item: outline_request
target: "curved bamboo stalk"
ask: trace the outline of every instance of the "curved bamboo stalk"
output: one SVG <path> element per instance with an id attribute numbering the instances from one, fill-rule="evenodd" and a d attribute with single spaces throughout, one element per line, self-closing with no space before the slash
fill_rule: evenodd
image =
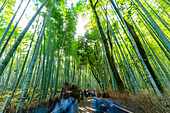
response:
<path id="1" fill-rule="evenodd" d="M 46 20 L 45 24 L 41 33 L 40 38 L 38 41 L 37 46 L 36 46 L 34 55 L 33 55 L 31 63 L 28 70 L 26 80 L 24 85 L 22 91 L 19 102 L 17 106 L 16 112 L 18 112 L 19 108 L 23 106 L 23 102 L 25 98 L 25 96 L 27 92 L 30 81 L 30 77 L 31 77 L 35 62 L 36 62 L 37 56 L 39 49 L 42 39 L 44 33 L 47 23 L 48 19 L 50 18 L 51 12 L 53 8 L 54 4 L 53 4 L 52 8 L 51 8 L 48 16 Z"/>
<path id="2" fill-rule="evenodd" d="M 27 25 L 21 33 L 11 48 L 4 59 L 4 61 L 3 59 L 1 63 L 0 64 L 0 77 L 3 72 L 5 68 L 9 62 L 9 61 L 14 53 L 21 42 L 29 28 L 32 24 L 39 13 L 48 0 L 46 0 L 40 7 L 31 19 Z"/>
<path id="3" fill-rule="evenodd" d="M 4 8 L 9 0 L 5 0 L 3 4 L 0 9 L 0 14 Z"/>
<path id="4" fill-rule="evenodd" d="M 154 89 L 158 96 L 161 96 L 161 94 L 156 84 L 149 71 L 143 59 L 142 58 L 142 57 L 139 52 L 139 51 L 136 46 L 133 40 L 129 30 L 127 26 L 125 21 L 124 20 L 122 15 L 118 9 L 113 1 L 114 0 L 110 0 L 110 2 L 111 2 L 119 17 L 122 21 L 124 23 L 125 27 L 126 28 L 129 35 L 129 37 L 134 48 L 136 53 L 144 68 L 148 76 L 148 77 L 150 80 Z"/>
<path id="5" fill-rule="evenodd" d="M 16 16 L 16 15 L 22 4 L 23 0 L 21 0 L 21 1 L 16 11 L 15 12 L 15 13 L 12 18 L 4 33 L 1 39 L 0 40 L 0 48 L 2 44 L 11 26 Z"/>
<path id="6" fill-rule="evenodd" d="M 14 27 L 10 34 L 5 42 L 5 43 L 0 52 L 0 59 L 2 55 L 2 54 L 4 51 L 8 43 L 16 28 L 20 21 L 28 6 L 31 0 L 29 0 L 22 13 L 20 17 Z"/>
<path id="7" fill-rule="evenodd" d="M 151 24 L 154 29 L 160 38 L 159 39 L 168 52 L 170 53 L 170 43 L 163 32 L 160 28 L 155 21 L 144 7 L 139 0 L 136 0 L 136 1 L 141 8 L 147 16 L 150 21 Z M 137 8 L 136 4 L 135 5 Z"/>

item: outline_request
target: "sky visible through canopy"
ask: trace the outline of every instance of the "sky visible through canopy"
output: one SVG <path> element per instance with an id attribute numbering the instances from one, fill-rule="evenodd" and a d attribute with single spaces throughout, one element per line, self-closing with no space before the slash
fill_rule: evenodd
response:
<path id="1" fill-rule="evenodd" d="M 0 75 L 0 98 L 5 99 L 0 102 L 0 109 L 4 104 L 7 96 L 11 96 L 7 107 L 13 106 L 16 112 L 24 107 L 28 108 L 28 106 L 35 102 L 37 103 L 42 102 L 48 98 L 50 93 L 52 98 L 54 99 L 57 93 L 63 88 L 63 84 L 67 82 L 70 84 L 74 83 L 79 91 L 84 89 L 120 94 L 139 96 L 141 99 L 141 95 L 155 97 L 168 97 L 170 93 L 170 39 L 170 17 L 169 12 L 170 8 L 170 4 L 169 0 L 0 0 Z M 156 110 L 154 109 L 162 105 L 158 103 L 158 106 L 153 106 L 154 112 L 160 111 L 162 113 L 162 109 Z M 137 109 L 144 105 L 138 105 Z M 165 104 L 163 108 L 167 108 Z M 143 104 L 142 101 L 137 101 Z M 38 93 L 39 97 L 36 96 Z M 151 107 L 150 102 L 148 102 Z"/>
<path id="2" fill-rule="evenodd" d="M 35 11 L 33 9 L 36 2 L 36 0 L 31 0 L 31 1 L 25 13 L 25 15 L 23 15 L 23 18 L 25 19 L 21 19 L 21 20 L 18 26 L 22 28 L 22 29 L 25 28 L 25 27 L 27 24 L 29 20 L 35 13 Z M 87 17 L 82 17 L 81 13 L 80 15 L 79 13 L 78 20 L 76 28 L 76 31 L 75 38 L 78 36 L 84 36 L 85 32 L 85 30 L 84 26 L 88 23 L 90 19 L 89 20 L 90 15 L 85 16 Z M 27 3 L 27 1 L 23 1 L 22 5 L 16 18 L 16 20 L 18 20 Z M 72 3 L 73 3 L 74 6 L 79 0 L 67 0 L 67 7 L 70 8 Z M 20 2 L 21 1 L 17 1 L 14 8 L 16 10 Z M 46 10 L 45 7 L 41 10 L 44 11 Z M 31 27 L 30 29 L 32 29 Z"/>

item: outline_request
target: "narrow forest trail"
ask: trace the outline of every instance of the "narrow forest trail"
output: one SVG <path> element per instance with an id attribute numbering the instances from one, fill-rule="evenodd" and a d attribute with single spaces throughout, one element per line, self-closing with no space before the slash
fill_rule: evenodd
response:
<path id="1" fill-rule="evenodd" d="M 37 112 L 39 110 L 46 113 L 45 109 L 50 112 L 52 109 L 54 113 L 64 113 L 85 112 L 90 112 L 105 113 L 103 112 L 115 113 L 130 112 L 125 110 L 127 109 L 136 112 L 170 113 L 170 22 L 170 15 L 168 12 L 170 9 L 170 0 L 0 0 L 0 113 L 17 113 L 21 111 Z M 96 94 L 91 98 L 86 98 L 78 103 L 80 97 L 92 92 Z M 73 112 L 66 112 L 69 110 Z"/>
<path id="2" fill-rule="evenodd" d="M 104 112 L 105 113 L 134 113 L 126 109 L 121 107 L 121 106 L 116 105 L 115 103 L 111 102 L 107 99 L 101 99 L 96 97 L 90 98 L 92 97 L 87 97 L 89 98 L 85 98 L 85 99 L 80 101 L 79 105 L 78 109 L 79 107 L 79 109 L 78 113 L 95 113 L 93 112 L 102 113 Z M 95 110 L 94 108 L 94 104 L 96 108 Z"/>
<path id="3" fill-rule="evenodd" d="M 79 106 L 78 109 L 79 109 L 78 113 L 94 113 L 96 110 L 92 108 L 92 103 L 91 105 L 92 99 L 93 98 L 89 97 L 87 98 L 86 98 L 82 100 L 79 102 Z"/>

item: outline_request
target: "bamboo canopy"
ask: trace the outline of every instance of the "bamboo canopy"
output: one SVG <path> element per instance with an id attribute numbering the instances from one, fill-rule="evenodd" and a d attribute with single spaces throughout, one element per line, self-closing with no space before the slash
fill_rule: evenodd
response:
<path id="1" fill-rule="evenodd" d="M 169 95 L 170 87 L 170 17 L 169 13 L 170 7 L 170 2 L 167 0 L 79 0 L 75 1 L 71 4 L 70 0 L 6 0 L 2 0 L 0 3 L 0 97 L 8 96 L 8 101 L 5 105 L 11 103 L 16 98 L 18 98 L 16 112 L 24 106 L 31 103 L 34 98 L 37 98 L 35 94 L 39 94 L 37 101 L 41 102 L 46 99 L 50 93 L 52 98 L 55 98 L 57 92 L 61 90 L 62 84 L 66 82 L 73 83 L 78 86 L 81 90 L 85 89 L 98 90 L 105 92 L 110 91 L 116 93 L 135 93 L 139 95 L 155 95 L 160 97 L 165 95 Z M 80 18 L 88 18 L 88 20 L 84 27 L 85 31 L 84 35 L 77 35 L 77 26 L 83 24 L 83 21 L 79 22 Z"/>

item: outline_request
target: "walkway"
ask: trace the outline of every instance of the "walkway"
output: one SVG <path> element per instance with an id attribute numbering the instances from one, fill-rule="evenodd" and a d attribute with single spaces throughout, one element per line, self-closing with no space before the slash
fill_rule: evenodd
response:
<path id="1" fill-rule="evenodd" d="M 96 111 L 99 113 L 104 113 L 102 112 L 109 113 L 132 113 L 131 111 L 127 110 L 124 108 L 120 106 L 116 105 L 116 104 L 113 100 L 112 102 L 106 99 L 102 99 L 94 97 L 93 96 L 93 100 L 90 96 L 89 98 L 87 98 L 83 100 L 81 100 L 79 104 L 79 108 L 78 113 L 94 113 Z M 92 104 L 93 102 L 93 105 L 97 105 L 96 107 L 98 108 L 94 109 L 93 110 Z"/>
<path id="2" fill-rule="evenodd" d="M 92 108 L 92 104 L 91 106 L 92 101 L 92 97 L 89 97 L 83 100 L 80 100 L 79 106 L 78 109 L 79 109 L 78 113 L 94 113 L 96 110 Z"/>

